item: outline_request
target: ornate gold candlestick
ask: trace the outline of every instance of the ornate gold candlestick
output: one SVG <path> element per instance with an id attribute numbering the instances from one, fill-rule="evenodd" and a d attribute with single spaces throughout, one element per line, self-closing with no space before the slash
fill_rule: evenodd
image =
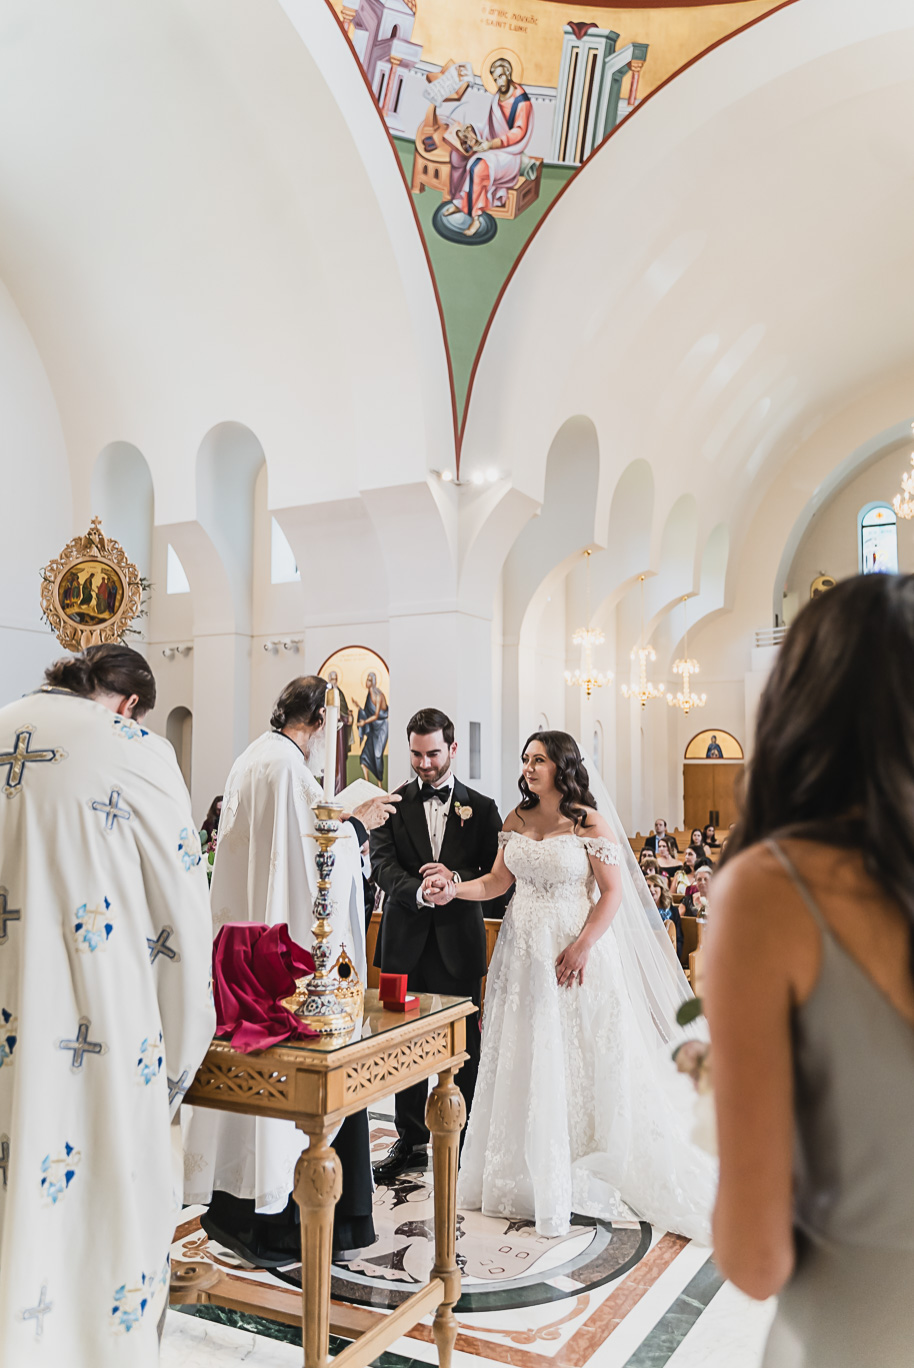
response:
<path id="1" fill-rule="evenodd" d="M 330 964 L 331 948 L 329 944 L 331 933 L 330 921 L 334 908 L 331 892 L 331 876 L 335 861 L 334 844 L 342 835 L 340 818 L 342 810 L 339 804 L 322 800 L 314 805 L 317 845 L 318 892 L 314 904 L 315 921 L 312 928 L 313 940 L 312 953 L 316 970 L 310 978 L 300 981 L 299 988 L 305 999 L 296 1009 L 296 1014 L 321 1035 L 338 1035 L 354 1029 L 355 1021 L 348 1008 L 352 1005 L 354 969 L 349 979 L 343 980 Z"/>

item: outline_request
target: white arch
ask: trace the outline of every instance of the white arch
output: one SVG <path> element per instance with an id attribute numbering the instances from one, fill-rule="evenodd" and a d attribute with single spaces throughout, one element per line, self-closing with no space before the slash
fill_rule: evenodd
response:
<path id="1" fill-rule="evenodd" d="M 735 545 L 737 525 L 753 515 L 765 490 L 792 453 L 845 404 L 847 396 L 914 358 L 914 321 L 906 304 L 914 278 L 905 225 L 914 213 L 914 177 L 901 172 L 909 153 L 885 131 L 897 127 L 914 94 L 914 17 L 904 0 L 874 0 L 863 13 L 848 0 L 805 0 L 773 14 L 707 54 L 649 100 L 586 165 L 540 226 L 509 283 L 489 332 L 468 411 L 463 459 L 473 462 L 494 442 L 515 486 L 539 497 L 546 456 L 544 438 L 571 402 L 594 418 L 604 471 L 634 457 L 647 460 L 669 506 L 684 492 L 695 494 L 705 526 L 728 522 Z M 576 260 L 604 263 L 583 289 L 555 288 L 565 275 L 571 242 Z"/>
<path id="2" fill-rule="evenodd" d="M 151 572 L 154 516 L 154 493 L 152 476 L 147 462 L 138 448 L 127 442 L 111 442 L 99 453 L 92 471 L 91 488 L 92 509 L 101 517 L 104 530 L 120 542 L 129 557 L 137 566 L 141 575 L 148 578 Z"/>
<path id="3" fill-rule="evenodd" d="M 225 0 L 217 5 L 122 6 L 115 0 L 86 0 L 77 10 L 51 0 L 37 0 L 14 43 L 0 51 L 0 157 L 6 202 L 17 207 L 4 221 L 3 259 L 57 395 L 76 474 L 87 481 L 95 455 L 113 437 L 127 431 L 154 471 L 158 520 L 170 523 L 194 518 L 194 490 L 185 473 L 200 436 L 230 412 L 259 436 L 271 459 L 271 497 L 276 507 L 357 495 L 360 488 L 423 478 L 430 467 L 454 467 L 449 381 L 439 314 L 422 242 L 396 159 L 342 32 L 326 5 Z M 393 421 L 390 400 L 408 384 L 415 397 Z M 65 140 L 48 134 L 65 126 Z"/>

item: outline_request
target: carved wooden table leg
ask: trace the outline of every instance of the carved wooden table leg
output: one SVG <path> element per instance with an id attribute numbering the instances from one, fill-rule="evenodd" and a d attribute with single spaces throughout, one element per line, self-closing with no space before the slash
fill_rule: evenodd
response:
<path id="1" fill-rule="evenodd" d="M 441 1368 L 449 1368 L 457 1333 L 457 1324 L 453 1309 L 460 1296 L 461 1276 L 456 1260 L 456 1188 L 459 1153 L 459 1135 L 467 1117 L 463 1096 L 454 1082 L 454 1069 L 446 1069 L 439 1074 L 437 1084 L 429 1096 L 426 1112 L 426 1123 L 432 1136 L 434 1188 L 435 1258 L 432 1276 L 441 1278 L 445 1286 L 445 1295 L 436 1312 L 433 1328 Z"/>
<path id="2" fill-rule="evenodd" d="M 336 1153 L 328 1142 L 329 1128 L 309 1133 L 309 1148 L 301 1155 L 296 1166 L 294 1196 L 300 1210 L 302 1255 L 302 1319 L 305 1368 L 327 1368 L 332 1361 L 329 1352 L 330 1291 L 334 1208 L 342 1192 L 342 1168 Z"/>

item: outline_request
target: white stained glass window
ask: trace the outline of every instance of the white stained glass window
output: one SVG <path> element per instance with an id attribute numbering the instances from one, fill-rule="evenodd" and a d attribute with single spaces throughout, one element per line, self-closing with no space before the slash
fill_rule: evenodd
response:
<path id="1" fill-rule="evenodd" d="M 167 544 L 166 591 L 168 595 L 190 593 L 190 585 L 184 568 L 172 544 Z"/>
<path id="2" fill-rule="evenodd" d="M 300 581 L 301 577 L 291 545 L 274 516 L 271 520 L 271 583 L 276 584 Z"/>
<path id="3" fill-rule="evenodd" d="M 898 572 L 897 538 L 897 522 L 895 512 L 887 505 L 874 505 L 864 512 L 860 520 L 860 567 L 863 574 Z"/>

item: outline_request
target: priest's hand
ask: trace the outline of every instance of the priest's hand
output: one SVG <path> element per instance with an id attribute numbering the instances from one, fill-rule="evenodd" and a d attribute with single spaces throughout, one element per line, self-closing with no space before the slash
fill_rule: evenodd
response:
<path id="1" fill-rule="evenodd" d="M 396 811 L 396 806 L 401 800 L 401 795 L 397 793 L 381 795 L 360 804 L 350 813 L 342 815 L 342 820 L 347 820 L 351 815 L 360 821 L 368 832 L 384 825 L 392 814 Z"/>

